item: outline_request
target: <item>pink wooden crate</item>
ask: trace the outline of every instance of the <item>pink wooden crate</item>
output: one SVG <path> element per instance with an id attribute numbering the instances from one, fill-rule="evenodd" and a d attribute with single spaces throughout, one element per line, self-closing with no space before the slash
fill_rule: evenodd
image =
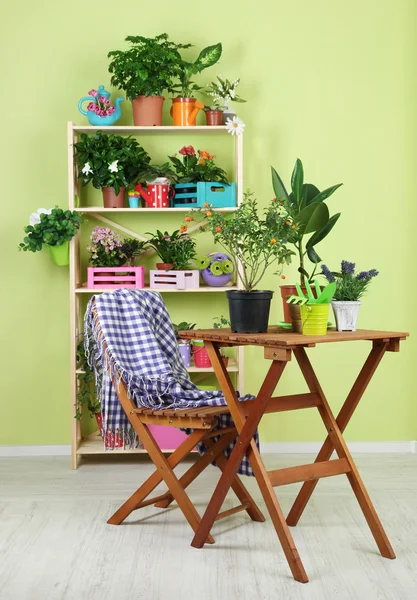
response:
<path id="1" fill-rule="evenodd" d="M 188 289 L 194 289 L 199 288 L 199 271 L 197 270 L 170 271 L 154 270 L 150 270 L 150 288 L 156 289 L 169 288 L 173 288 L 181 290 Z"/>
<path id="2" fill-rule="evenodd" d="M 139 266 L 131 267 L 125 266 L 120 267 L 88 267 L 88 289 L 102 288 L 107 289 L 130 288 L 144 288 L 144 266 Z"/>

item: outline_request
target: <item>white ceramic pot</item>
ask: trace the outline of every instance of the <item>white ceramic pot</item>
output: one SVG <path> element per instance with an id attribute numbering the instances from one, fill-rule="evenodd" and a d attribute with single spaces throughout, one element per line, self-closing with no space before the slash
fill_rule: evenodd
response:
<path id="1" fill-rule="evenodd" d="M 338 331 L 356 331 L 357 320 L 361 303 L 360 301 L 333 301 L 331 302 L 336 321 L 336 326 Z"/>

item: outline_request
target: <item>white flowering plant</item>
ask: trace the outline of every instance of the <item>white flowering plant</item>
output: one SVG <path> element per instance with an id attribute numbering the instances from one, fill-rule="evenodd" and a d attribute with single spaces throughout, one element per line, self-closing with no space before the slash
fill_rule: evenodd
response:
<path id="1" fill-rule="evenodd" d="M 125 137 L 108 134 L 98 131 L 96 135 L 92 136 L 81 134 L 80 141 L 74 144 L 79 172 L 78 176 L 84 186 L 91 182 L 95 188 L 99 189 L 106 186 L 113 187 L 117 195 L 122 187 L 126 187 L 135 182 L 140 172 L 147 168 L 150 162 L 150 157 L 137 140 L 131 137 Z"/>
<path id="2" fill-rule="evenodd" d="M 206 110 L 227 110 L 228 106 L 230 102 L 244 103 L 246 101 L 237 94 L 236 90 L 240 82 L 240 78 L 236 78 L 230 81 L 219 76 L 217 76 L 217 81 L 210 83 L 206 91 L 207 95 L 211 96 L 213 100 L 210 106 L 205 107 Z"/>

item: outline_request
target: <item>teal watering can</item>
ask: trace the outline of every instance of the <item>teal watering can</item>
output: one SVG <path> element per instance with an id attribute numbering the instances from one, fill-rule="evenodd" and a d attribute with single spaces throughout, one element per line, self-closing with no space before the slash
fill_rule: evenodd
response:
<path id="1" fill-rule="evenodd" d="M 114 104 L 115 106 L 115 112 L 111 115 L 101 116 L 90 110 L 83 110 L 82 104 L 87 101 L 92 102 L 96 105 L 96 99 L 92 96 L 85 96 L 79 100 L 78 107 L 79 111 L 88 118 L 90 125 L 95 126 L 110 126 L 115 124 L 119 120 L 121 113 L 120 103 L 123 101 L 123 97 L 117 97 Z M 110 93 L 105 89 L 103 85 L 99 85 L 97 91 L 97 97 L 103 96 L 106 100 L 110 100 Z"/>

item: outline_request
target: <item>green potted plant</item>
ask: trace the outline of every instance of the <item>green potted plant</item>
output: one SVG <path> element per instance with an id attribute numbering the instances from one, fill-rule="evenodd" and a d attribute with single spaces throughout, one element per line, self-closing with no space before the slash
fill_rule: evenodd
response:
<path id="1" fill-rule="evenodd" d="M 341 264 L 340 272 L 331 272 L 325 264 L 321 265 L 322 273 L 329 283 L 336 282 L 336 290 L 331 303 L 335 317 L 338 331 L 356 331 L 357 320 L 359 311 L 361 304 L 361 299 L 367 290 L 371 280 L 380 273 L 375 269 L 355 273 L 355 263 L 343 260 Z"/>
<path id="2" fill-rule="evenodd" d="M 91 243 L 87 247 L 89 254 L 89 263 L 95 267 L 116 267 L 121 266 L 125 263 L 126 259 L 122 249 L 123 243 L 119 235 L 111 229 L 98 226 L 93 229 L 90 238 Z"/>
<path id="3" fill-rule="evenodd" d="M 111 80 L 112 85 L 125 91 L 127 98 L 132 101 L 134 126 L 162 126 L 162 112 L 164 100 L 163 94 L 165 90 L 172 91 L 173 78 L 177 74 L 178 66 L 182 61 L 178 50 L 186 46 L 170 42 L 168 34 L 164 33 L 152 38 L 140 36 L 129 36 L 124 39 L 130 44 L 130 49 L 112 51 L 107 54 L 110 59 L 109 71 L 112 75 Z"/>
<path id="4" fill-rule="evenodd" d="M 132 267 L 135 265 L 135 261 L 142 255 L 143 255 L 147 248 L 147 242 L 140 240 L 136 238 L 125 238 L 122 243 L 120 249 L 123 256 L 125 260 L 125 265 Z"/>
<path id="5" fill-rule="evenodd" d="M 210 83 L 206 91 L 207 94 L 213 98 L 212 106 L 205 108 L 207 121 L 207 125 L 224 125 L 228 119 L 232 119 L 235 114 L 229 107 L 230 102 L 245 103 L 246 101 L 237 94 L 236 90 L 240 82 L 240 78 L 236 78 L 230 81 L 217 75 L 217 80 Z M 210 114 L 213 110 L 216 114 Z M 216 122 L 208 122 L 213 120 Z"/>
<path id="6" fill-rule="evenodd" d="M 186 331 L 195 329 L 196 324 L 194 323 L 182 322 L 178 324 L 173 324 L 175 336 L 178 342 L 180 353 L 182 357 L 185 367 L 188 368 L 191 366 L 191 346 L 189 340 L 181 340 L 179 336 L 179 331 L 182 330 Z"/>
<path id="7" fill-rule="evenodd" d="M 257 199 L 251 191 L 246 191 L 241 205 L 231 214 L 218 213 L 210 207 L 194 212 L 202 216 L 207 223 L 201 226 L 213 234 L 214 241 L 222 246 L 234 264 L 237 275 L 243 286 L 244 290 L 231 290 L 226 292 L 229 304 L 231 328 L 235 332 L 248 333 L 267 332 L 269 313 L 273 290 L 256 290 L 267 269 L 273 264 L 278 265 L 277 271 L 281 272 L 284 264 L 289 263 L 294 252 L 288 249 L 286 245 L 291 231 L 291 226 L 285 208 L 273 202 L 266 208 L 263 215 L 259 214 Z"/>
<path id="8" fill-rule="evenodd" d="M 168 156 L 173 165 L 177 176 L 178 183 L 213 182 L 220 182 L 226 184 L 230 183 L 225 171 L 215 164 L 215 156 L 204 150 L 200 150 L 196 151 L 192 145 L 182 147 L 178 153 L 182 156 L 182 160 L 175 155 Z"/>
<path id="9" fill-rule="evenodd" d="M 76 159 L 78 166 L 78 178 L 82 180 L 83 187 L 91 182 L 94 187 L 103 191 L 104 207 L 109 208 L 123 208 L 125 191 L 128 186 L 135 181 L 138 175 L 150 162 L 150 157 L 137 140 L 131 137 L 123 137 L 99 131 L 94 135 L 81 134 L 80 141 L 74 144 L 76 151 Z"/>
<path id="10" fill-rule="evenodd" d="M 189 269 L 189 264 L 196 256 L 195 248 L 196 244 L 195 240 L 185 233 L 187 229 L 183 227 L 179 230 L 175 230 L 171 235 L 166 231 L 163 233 L 157 229 L 157 234 L 147 233 L 150 237 L 147 243 L 148 246 L 153 248 L 160 258 L 162 262 L 156 264 L 157 269 L 162 270 L 185 270 Z"/>
<path id="11" fill-rule="evenodd" d="M 38 209 L 36 213 L 31 213 L 29 224 L 24 230 L 27 235 L 19 246 L 21 250 L 35 252 L 42 250 L 44 243 L 48 246 L 52 259 L 57 266 L 65 266 L 69 264 L 69 242 L 76 234 L 83 220 L 81 215 L 75 211 L 66 210 L 56 207 L 52 209 Z"/>
<path id="12" fill-rule="evenodd" d="M 272 166 L 272 182 L 276 198 L 274 200 L 285 208 L 294 226 L 288 241 L 295 247 L 299 262 L 298 270 L 300 274 L 300 284 L 304 287 L 306 279 L 311 283 L 315 276 L 318 264 L 322 261 L 315 248 L 330 233 L 340 216 L 340 212 L 330 217 L 326 201 L 342 184 L 337 184 L 320 191 L 314 184 L 304 183 L 304 170 L 301 160 L 297 159 L 291 176 L 291 190 L 289 194 L 277 172 Z M 291 319 L 288 305 L 285 300 L 291 295 L 295 293 L 295 287 L 291 285 L 283 285 L 281 289 L 284 311 L 285 321 L 290 323 Z M 306 263 L 307 259 L 314 265 L 313 271 L 309 274 Z"/>
<path id="13" fill-rule="evenodd" d="M 172 100 L 172 106 L 170 112 L 173 119 L 174 126 L 194 126 L 196 123 L 196 117 L 200 109 L 204 108 L 204 104 L 194 98 L 194 92 L 203 89 L 192 81 L 192 77 L 218 62 L 222 53 L 222 47 L 220 43 L 204 48 L 194 62 L 188 62 L 181 58 L 177 66 L 176 75 L 180 82 L 173 86 L 173 92 L 177 95 Z M 192 46 L 188 44 L 181 47 L 185 49 Z"/>

